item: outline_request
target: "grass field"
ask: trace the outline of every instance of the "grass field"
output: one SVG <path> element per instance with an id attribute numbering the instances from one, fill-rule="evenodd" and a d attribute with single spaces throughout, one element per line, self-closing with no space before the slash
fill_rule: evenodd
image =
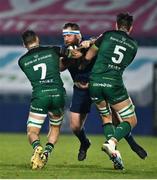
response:
<path id="1" fill-rule="evenodd" d="M 122 155 L 125 167 L 125 170 L 122 171 L 118 170 L 114 170 L 111 162 L 105 153 L 101 151 L 101 145 L 103 141 L 103 136 L 89 136 L 92 142 L 92 144 L 89 150 L 87 159 L 81 163 L 77 159 L 77 155 L 79 146 L 78 142 L 73 135 L 61 135 L 58 144 L 57 144 L 53 153 L 48 162 L 47 166 L 43 169 L 34 171 L 30 169 L 29 163 L 32 152 L 32 147 L 28 144 L 26 134 L 0 134 L 0 179 L 18 178 L 21 179 L 59 179 L 112 179 L 110 178 L 117 179 L 153 179 L 151 178 L 157 179 L 157 153 L 156 149 L 157 145 L 157 138 L 153 137 L 136 137 L 137 141 L 148 151 L 148 157 L 146 160 L 142 160 L 133 152 L 131 150 L 125 141 L 126 140 L 122 140 L 119 145 L 120 150 Z M 41 136 L 42 143 L 46 142 L 45 134 Z"/>

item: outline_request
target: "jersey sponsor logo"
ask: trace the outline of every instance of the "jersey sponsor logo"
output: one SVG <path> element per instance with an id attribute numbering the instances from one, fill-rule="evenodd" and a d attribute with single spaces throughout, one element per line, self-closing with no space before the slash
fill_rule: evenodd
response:
<path id="1" fill-rule="evenodd" d="M 96 87 L 107 87 L 111 88 L 113 86 L 111 84 L 105 83 L 93 83 L 93 85 L 91 86 Z"/>
<path id="2" fill-rule="evenodd" d="M 38 108 L 31 105 L 31 108 L 32 110 L 41 111 L 42 113 L 43 109 L 42 108 Z"/>
<path id="3" fill-rule="evenodd" d="M 53 92 L 59 90 L 56 88 L 52 89 L 45 89 L 41 91 L 43 92 Z"/>
<path id="4" fill-rule="evenodd" d="M 111 64 L 108 64 L 108 68 L 110 69 L 117 70 L 121 70 L 121 67 Z"/>
<path id="5" fill-rule="evenodd" d="M 47 83 L 45 84 L 49 83 L 53 83 L 55 81 L 52 79 L 46 79 L 48 80 L 44 80 L 38 81 L 42 84 L 44 84 Z"/>
<path id="6" fill-rule="evenodd" d="M 38 57 L 39 56 L 34 56 L 35 59 L 32 60 L 24 64 L 26 66 L 30 65 L 39 61 L 45 60 L 45 59 L 53 57 L 52 56 L 52 54 L 49 54 L 44 56 Z M 38 58 L 35 58 L 36 57 Z"/>
<path id="7" fill-rule="evenodd" d="M 49 95 L 49 97 L 60 97 L 60 94 L 56 94 L 54 95 Z"/>
<path id="8" fill-rule="evenodd" d="M 117 129 L 123 129 L 123 127 L 117 127 Z"/>
<path id="9" fill-rule="evenodd" d="M 111 36 L 110 39 L 110 40 L 115 41 L 116 41 L 116 42 L 129 47 L 129 48 L 134 49 L 134 45 L 133 47 L 130 43 L 124 41 L 123 39 L 119 39 Z"/>

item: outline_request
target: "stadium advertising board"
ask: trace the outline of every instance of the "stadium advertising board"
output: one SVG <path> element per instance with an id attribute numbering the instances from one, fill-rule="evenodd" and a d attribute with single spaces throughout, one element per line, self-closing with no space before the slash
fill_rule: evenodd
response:
<path id="1" fill-rule="evenodd" d="M 75 22 L 79 24 L 83 33 L 93 35 L 101 33 L 105 30 L 109 30 L 115 26 L 115 17 L 117 13 L 122 12 L 129 12 L 134 15 L 136 31 L 133 32 L 133 35 L 140 36 L 151 36 L 157 33 L 157 23 L 156 25 L 157 17 L 157 1 L 151 0 L 126 0 L 128 1 L 120 0 L 65 0 L 67 1 L 59 0 L 23 0 L 25 1 L 17 0 L 0 0 L 0 34 L 16 34 L 21 32 L 28 28 L 30 28 L 42 34 L 60 34 L 61 29 L 64 23 L 71 21 Z"/>

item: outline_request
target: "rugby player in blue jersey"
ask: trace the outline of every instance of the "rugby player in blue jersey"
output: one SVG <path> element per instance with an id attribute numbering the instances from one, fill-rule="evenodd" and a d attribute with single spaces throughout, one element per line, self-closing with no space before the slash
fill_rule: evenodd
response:
<path id="1" fill-rule="evenodd" d="M 92 102 L 90 98 L 88 86 L 89 80 L 89 75 L 95 62 L 95 58 L 93 58 L 92 63 L 91 63 L 83 70 L 79 70 L 80 60 L 73 59 L 69 58 L 69 59 L 62 58 L 61 69 L 62 71 L 66 69 L 68 69 L 70 73 L 74 83 L 73 90 L 72 100 L 70 108 L 70 126 L 73 132 L 80 142 L 80 146 L 78 155 L 78 159 L 79 161 L 83 161 L 86 157 L 87 151 L 91 144 L 89 139 L 87 138 L 84 127 L 84 124 L 88 114 L 90 111 L 90 109 Z M 84 45 L 86 48 L 81 50 L 81 53 L 85 54 L 88 49 L 87 47 L 91 45 L 93 42 L 94 44 L 93 39 L 91 40 L 82 41 L 82 36 L 80 30 L 79 25 L 75 23 L 66 23 L 63 27 L 63 32 L 64 44 L 65 46 L 70 48 L 71 49 L 75 49 L 79 47 L 80 45 Z M 128 143 L 133 151 L 136 152 L 139 157 L 143 159 L 147 156 L 147 152 L 139 145 L 137 143 L 132 136 L 130 132 L 125 138 Z M 104 124 L 103 127 L 104 131 L 104 135 L 109 134 L 109 133 L 111 126 L 107 124 Z M 118 117 L 114 111 L 113 113 L 114 117 L 113 118 L 117 125 L 120 121 Z M 111 127 L 114 128 L 114 126 Z"/>

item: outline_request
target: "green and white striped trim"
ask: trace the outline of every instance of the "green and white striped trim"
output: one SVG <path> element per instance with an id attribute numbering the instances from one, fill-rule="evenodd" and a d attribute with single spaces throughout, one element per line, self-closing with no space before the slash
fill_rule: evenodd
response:
<path id="1" fill-rule="evenodd" d="M 100 114 L 104 116 L 109 115 L 110 114 L 110 110 L 109 107 L 105 107 L 101 108 L 98 108 Z"/>
<path id="2" fill-rule="evenodd" d="M 132 104 L 131 104 L 127 106 L 118 112 L 120 116 L 120 117 L 124 119 L 124 118 L 128 118 L 135 115 L 135 106 Z"/>
<path id="3" fill-rule="evenodd" d="M 50 124 L 55 126 L 56 124 L 56 126 L 61 125 L 63 120 L 63 116 L 62 115 L 59 119 L 55 119 L 49 118 L 50 120 Z"/>
<path id="4" fill-rule="evenodd" d="M 30 117 L 29 117 L 27 121 L 27 127 L 34 127 L 41 128 L 43 123 L 44 123 L 44 120 L 40 120 Z"/>

